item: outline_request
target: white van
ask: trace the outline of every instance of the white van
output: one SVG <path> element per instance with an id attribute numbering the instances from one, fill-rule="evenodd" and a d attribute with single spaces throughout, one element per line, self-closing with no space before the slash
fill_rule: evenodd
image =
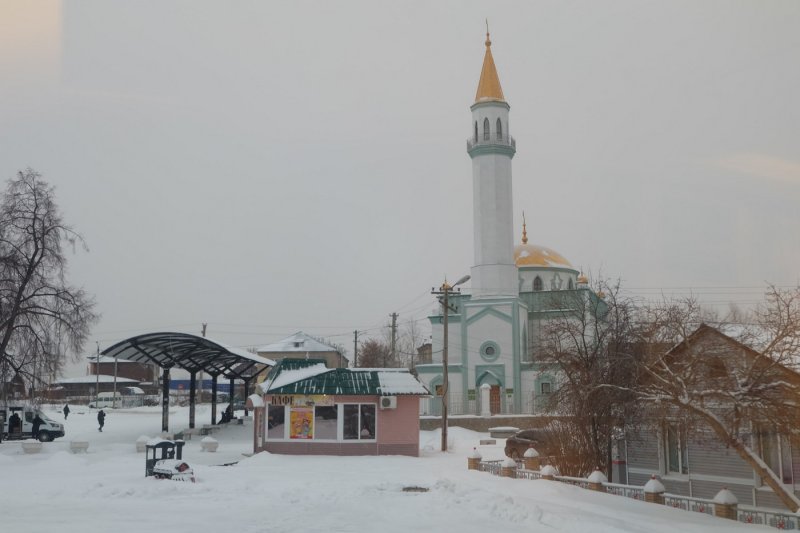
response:
<path id="1" fill-rule="evenodd" d="M 36 438 L 43 442 L 48 442 L 65 435 L 64 426 L 52 420 L 40 410 L 32 406 L 20 405 L 8 405 L 4 406 L 0 406 L 0 419 L 2 419 L 2 427 L 3 439 L 19 439 Z M 9 419 L 15 414 L 21 419 L 21 429 L 9 434 Z M 33 425 L 33 420 L 37 415 L 43 421 L 38 430 L 37 435 L 32 435 Z"/>
<path id="2" fill-rule="evenodd" d="M 97 398 L 89 403 L 89 407 L 92 408 L 102 409 L 116 407 L 122 407 L 122 394 L 118 391 L 116 392 L 102 392 L 97 395 Z M 116 403 L 115 400 L 115 395 L 116 397 Z"/>

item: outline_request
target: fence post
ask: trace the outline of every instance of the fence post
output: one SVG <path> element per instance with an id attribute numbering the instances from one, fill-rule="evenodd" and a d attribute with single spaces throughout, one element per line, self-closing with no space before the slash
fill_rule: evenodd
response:
<path id="1" fill-rule="evenodd" d="M 503 462 L 501 466 L 500 472 L 500 476 L 503 477 L 516 478 L 516 473 L 517 465 L 515 461 L 510 458 L 506 458 Z"/>
<path id="2" fill-rule="evenodd" d="M 738 500 L 736 497 L 727 487 L 723 487 L 715 496 L 713 499 L 714 505 L 714 513 L 717 517 L 737 520 L 738 508 Z"/>
<path id="3" fill-rule="evenodd" d="M 595 491 L 606 492 L 605 488 L 604 483 L 608 482 L 607 477 L 600 471 L 599 467 L 595 467 L 597 468 L 589 475 L 588 480 L 588 488 Z"/>
<path id="4" fill-rule="evenodd" d="M 553 465 L 547 465 L 540 469 L 541 479 L 549 480 L 553 481 L 555 476 L 559 474 L 557 470 Z"/>
<path id="5" fill-rule="evenodd" d="M 644 487 L 644 496 L 646 502 L 661 504 L 663 505 L 665 501 L 664 497 L 665 489 L 664 485 L 658 480 L 654 474 Z"/>
<path id="6" fill-rule="evenodd" d="M 524 468 L 528 470 L 538 470 L 540 467 L 540 459 L 538 451 L 531 445 L 525 452 L 523 458 Z"/>
<path id="7" fill-rule="evenodd" d="M 473 452 L 468 458 L 468 470 L 480 470 L 480 465 L 482 457 L 480 453 L 478 452 L 476 448 L 473 448 Z"/>

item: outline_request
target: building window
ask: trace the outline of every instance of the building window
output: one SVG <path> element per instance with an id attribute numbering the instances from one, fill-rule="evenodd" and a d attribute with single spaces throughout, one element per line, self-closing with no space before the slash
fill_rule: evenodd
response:
<path id="1" fill-rule="evenodd" d="M 549 382 L 542 382 L 540 385 L 540 390 L 542 395 L 550 395 L 552 392 L 552 384 Z"/>
<path id="2" fill-rule="evenodd" d="M 492 341 L 486 341 L 480 346 L 479 351 L 482 358 L 486 361 L 495 361 L 499 356 L 501 351 L 499 345 Z"/>
<path id="3" fill-rule="evenodd" d="M 674 425 L 668 425 L 665 430 L 665 441 L 664 446 L 665 452 L 665 471 L 667 474 L 671 473 L 688 474 L 688 452 L 685 435 Z"/>
<path id="4" fill-rule="evenodd" d="M 498 118 L 496 122 L 497 139 L 500 140 L 503 138 L 502 125 L 500 118 Z"/>
<path id="5" fill-rule="evenodd" d="M 768 467 L 781 479 L 782 483 L 789 485 L 793 485 L 792 460 L 791 445 L 786 437 L 779 435 L 773 430 L 762 430 L 758 433 L 759 443 L 759 450 L 761 457 Z"/>
<path id="6" fill-rule="evenodd" d="M 574 289 L 574 285 L 572 280 L 571 277 L 568 281 L 568 289 L 570 290 Z"/>
<path id="7" fill-rule="evenodd" d="M 477 144 L 478 140 L 478 126 L 477 121 L 475 121 L 474 126 L 474 140 Z"/>
<path id="8" fill-rule="evenodd" d="M 375 436 L 376 408 L 375 404 L 345 404 L 343 407 L 343 436 L 344 440 L 374 440 Z"/>
<path id="9" fill-rule="evenodd" d="M 338 432 L 338 406 L 315 406 L 314 411 L 314 439 L 327 440 L 336 440 Z"/>
<path id="10" fill-rule="evenodd" d="M 488 118 L 485 118 L 484 121 L 483 130 L 484 128 L 483 137 L 484 135 L 484 140 L 490 140 L 490 124 Z"/>
<path id="11" fill-rule="evenodd" d="M 267 415 L 267 426 L 268 430 L 267 437 L 269 439 L 285 439 L 285 406 L 269 405 Z"/>
<path id="12" fill-rule="evenodd" d="M 533 281 L 533 290 L 536 291 L 542 291 L 543 289 L 543 284 L 542 279 L 538 276 L 536 276 Z"/>

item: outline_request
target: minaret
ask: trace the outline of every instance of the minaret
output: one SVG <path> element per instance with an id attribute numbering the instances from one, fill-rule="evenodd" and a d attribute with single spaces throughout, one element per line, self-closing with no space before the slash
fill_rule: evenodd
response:
<path id="1" fill-rule="evenodd" d="M 513 218 L 511 161 L 515 153 L 515 141 L 510 135 L 508 116 L 510 107 L 505 100 L 491 52 L 491 43 L 487 29 L 485 55 L 475 101 L 471 107 L 472 115 L 472 134 L 467 142 L 467 151 L 472 160 L 473 173 L 474 265 L 471 269 L 473 298 L 518 297 L 517 271 L 513 257 Z"/>

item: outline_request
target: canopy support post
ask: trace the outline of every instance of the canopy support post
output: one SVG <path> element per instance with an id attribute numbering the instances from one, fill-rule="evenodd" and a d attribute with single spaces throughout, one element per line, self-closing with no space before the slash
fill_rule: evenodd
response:
<path id="1" fill-rule="evenodd" d="M 215 373 L 212 377 L 212 387 L 211 410 L 211 423 L 212 425 L 217 423 L 216 409 L 217 405 L 217 379 L 218 377 Z"/>
<path id="2" fill-rule="evenodd" d="M 162 375 L 162 431 L 167 433 L 169 424 L 169 398 L 170 376 L 170 367 L 164 367 Z"/>
<path id="3" fill-rule="evenodd" d="M 189 411 L 189 428 L 195 428 L 195 408 L 196 398 L 197 372 L 193 370 L 190 375 L 190 395 L 189 402 L 190 400 Z"/>

